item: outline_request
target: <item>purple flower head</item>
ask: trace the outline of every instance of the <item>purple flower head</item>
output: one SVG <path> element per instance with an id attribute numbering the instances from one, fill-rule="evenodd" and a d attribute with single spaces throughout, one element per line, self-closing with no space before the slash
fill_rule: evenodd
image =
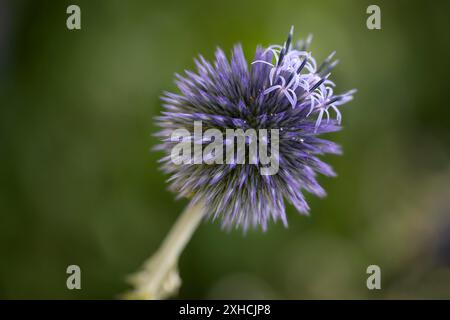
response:
<path id="1" fill-rule="evenodd" d="M 333 92 L 334 83 L 329 79 L 330 71 L 338 62 L 332 60 L 334 51 L 319 67 L 307 49 L 312 38 L 292 44 L 293 27 L 283 46 L 275 45 L 264 48 L 258 47 L 252 63 L 248 65 L 240 45 L 235 45 L 229 62 L 221 48 L 217 49 L 214 64 L 210 63 L 201 56 L 196 60 L 197 72 L 186 71 L 184 76 L 176 75 L 176 83 L 181 93 L 165 92 L 162 98 L 165 111 L 156 119 L 162 130 L 157 134 L 163 142 L 157 147 L 167 154 L 161 160 L 163 170 L 170 175 L 170 189 L 182 197 L 192 198 L 193 202 L 204 201 L 207 215 L 214 219 L 221 217 L 224 228 L 243 226 L 245 231 L 249 226 L 260 226 L 265 230 L 269 220 L 287 222 L 284 199 L 293 204 L 300 213 L 308 213 L 309 209 L 302 192 L 306 191 L 320 197 L 325 196 L 325 191 L 316 180 L 317 172 L 326 176 L 335 176 L 333 169 L 317 157 L 325 153 L 340 154 L 342 149 L 336 143 L 317 137 L 321 134 L 340 130 L 342 117 L 339 107 L 352 99 L 354 90 L 338 95 Z M 275 175 L 262 175 L 259 170 L 262 165 L 252 163 L 238 164 L 234 162 L 223 164 L 189 163 L 175 164 L 171 159 L 171 153 L 176 143 L 170 138 L 173 131 L 182 128 L 194 133 L 194 121 L 202 121 L 202 130 L 217 129 L 225 134 L 226 129 L 249 129 L 279 129 L 278 154 L 279 169 Z M 198 141 L 194 139 L 187 140 L 204 148 L 209 141 L 203 138 Z M 272 146 L 270 138 L 259 142 Z M 224 148 L 230 142 L 224 139 Z"/>

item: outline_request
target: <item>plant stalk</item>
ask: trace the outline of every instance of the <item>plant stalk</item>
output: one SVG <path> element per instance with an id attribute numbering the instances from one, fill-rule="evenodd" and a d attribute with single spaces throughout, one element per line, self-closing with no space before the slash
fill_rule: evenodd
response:
<path id="1" fill-rule="evenodd" d="M 181 285 L 181 280 L 178 270 L 178 263 L 179 257 L 203 218 L 204 214 L 204 202 L 199 202 L 195 204 L 190 203 L 178 218 L 159 248 L 149 259 L 145 261 L 141 270 L 129 277 L 129 282 L 134 286 L 133 290 L 125 295 L 125 299 L 142 299 L 147 300 L 160 299 L 164 299 L 177 294 L 178 290 Z"/>

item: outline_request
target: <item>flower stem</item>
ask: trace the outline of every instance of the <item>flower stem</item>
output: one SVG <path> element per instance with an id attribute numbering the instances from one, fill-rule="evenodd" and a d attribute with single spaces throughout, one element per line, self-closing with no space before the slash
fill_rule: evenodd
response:
<path id="1" fill-rule="evenodd" d="M 204 215 L 204 205 L 201 201 L 195 204 L 190 203 L 179 217 L 155 254 L 150 257 L 144 264 L 141 270 L 129 278 L 129 282 L 134 286 L 133 290 L 124 296 L 128 299 L 165 299 L 177 293 L 181 283 L 181 279 L 178 272 L 178 260 L 184 248 L 197 228 Z"/>

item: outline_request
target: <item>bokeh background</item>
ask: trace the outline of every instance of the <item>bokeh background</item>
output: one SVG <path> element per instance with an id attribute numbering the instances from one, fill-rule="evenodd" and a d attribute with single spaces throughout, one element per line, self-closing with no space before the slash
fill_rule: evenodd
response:
<path id="1" fill-rule="evenodd" d="M 288 207 L 289 229 L 280 224 L 272 225 L 267 232 L 223 232 L 217 223 L 202 223 L 181 258 L 180 267 L 183 283 L 178 298 L 225 298 L 328 299 L 450 298 L 450 108 L 447 97 L 450 81 L 449 1 L 303 1 L 299 0 L 159 1 L 10 1 L 0 0 L 0 298 L 7 299 L 112 299 L 128 288 L 123 278 L 136 270 L 157 247 L 187 203 L 166 190 L 165 175 L 158 170 L 157 160 L 162 154 L 149 151 L 156 141 L 151 135 L 156 129 L 152 120 L 161 110 L 159 96 L 163 90 L 174 90 L 173 74 L 194 67 L 192 58 L 200 52 L 210 59 L 217 45 L 229 52 L 235 42 L 241 42 L 249 60 L 256 46 L 283 42 L 291 24 L 295 24 L 297 36 L 315 35 L 311 50 L 319 61 L 335 49 L 341 62 L 332 74 L 339 91 L 355 88 L 359 90 L 353 102 L 345 106 L 343 111 L 345 130 L 332 136 L 345 147 L 343 157 L 327 157 L 340 176 L 336 179 L 320 178 L 329 196 L 322 200 L 308 197 L 312 210 L 310 218 L 298 215 L 292 207 Z M 382 290 L 369 291 L 366 287 L 366 267 L 373 264 L 380 265 L 382 273 Z M 80 265 L 82 272 L 82 290 L 66 290 L 66 267 L 71 264 Z M 66 8 L 70 3 L 81 6 L 81 31 L 69 31 L 66 27 Z M 371 3 L 381 6 L 382 30 L 368 30 L 366 9 Z"/>

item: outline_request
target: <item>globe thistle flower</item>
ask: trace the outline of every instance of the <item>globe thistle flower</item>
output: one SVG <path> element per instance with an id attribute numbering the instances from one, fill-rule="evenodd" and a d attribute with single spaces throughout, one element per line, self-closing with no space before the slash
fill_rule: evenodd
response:
<path id="1" fill-rule="evenodd" d="M 304 197 L 302 190 L 323 198 L 325 192 L 316 179 L 317 172 L 326 176 L 336 175 L 331 167 L 319 159 L 318 155 L 327 153 L 340 154 L 341 148 L 333 142 L 319 138 L 318 135 L 339 130 L 342 118 L 339 107 L 352 99 L 353 90 L 337 96 L 333 91 L 334 83 L 329 79 L 330 71 L 338 62 L 332 60 L 334 51 L 319 67 L 307 48 L 312 38 L 292 44 L 293 27 L 284 45 L 272 45 L 267 48 L 257 48 L 253 62 L 248 65 L 240 45 L 234 47 L 230 62 L 220 48 L 216 51 L 214 64 L 209 62 L 201 56 L 195 60 L 197 72 L 186 71 L 184 76 L 176 75 L 179 94 L 166 92 L 162 98 L 165 110 L 158 120 L 158 124 L 163 129 L 158 135 L 164 140 L 158 148 L 167 154 L 162 160 L 164 171 L 170 175 L 170 189 L 182 197 L 192 198 L 193 202 L 205 201 L 205 213 L 214 219 L 221 217 L 224 228 L 233 226 L 245 228 L 260 226 L 265 230 L 270 220 L 287 223 L 284 199 L 293 204 L 300 213 L 307 213 L 310 209 Z M 224 132 L 228 128 L 251 129 L 279 129 L 279 173 L 268 177 L 258 173 L 258 165 L 252 164 L 174 164 L 170 156 L 172 149 L 177 142 L 171 141 L 170 134 L 178 128 L 182 127 L 192 131 L 195 120 L 202 121 L 203 129 L 214 128 Z M 204 140 L 193 143 L 205 144 Z"/>
<path id="2" fill-rule="evenodd" d="M 247 63 L 240 45 L 234 47 L 230 61 L 221 49 L 216 50 L 214 64 L 200 56 L 195 61 L 197 72 L 185 71 L 185 75 L 175 75 L 179 93 L 165 92 L 162 98 L 164 110 L 156 120 L 162 130 L 156 134 L 162 141 L 156 148 L 165 152 L 165 156 L 161 159 L 163 170 L 170 175 L 170 189 L 182 197 L 191 198 L 191 203 L 177 221 L 159 249 L 144 265 L 142 270 L 129 279 L 135 287 L 128 298 L 161 299 L 174 294 L 181 284 L 177 268 L 178 258 L 199 223 L 205 216 L 213 219 L 221 218 L 223 228 L 240 227 L 246 229 L 259 226 L 265 231 L 269 222 L 281 220 L 287 226 L 284 200 L 293 204 L 300 213 L 309 213 L 309 207 L 303 195 L 304 190 L 320 197 L 325 196 L 325 191 L 316 180 L 317 174 L 335 176 L 333 169 L 317 157 L 324 154 L 341 154 L 341 147 L 333 142 L 319 137 L 319 135 L 340 130 L 342 118 L 340 107 L 352 99 L 354 90 L 336 95 L 333 90 L 335 85 L 329 78 L 331 69 L 338 63 L 333 61 L 334 51 L 318 67 L 308 48 L 312 37 L 293 43 L 293 27 L 284 45 L 272 45 L 266 48 L 258 47 L 251 63 Z M 230 162 L 207 164 L 194 157 L 194 161 L 174 162 L 172 151 L 180 142 L 172 139 L 172 133 L 181 128 L 194 133 L 197 120 L 202 124 L 202 133 L 212 128 L 223 134 L 230 129 L 253 130 L 275 130 L 279 138 L 258 136 L 258 142 L 271 150 L 271 156 L 276 153 L 277 171 L 270 175 L 261 174 L 262 162 L 252 162 L 251 156 L 244 153 L 247 161 L 241 164 L 233 154 Z M 198 138 L 194 134 L 181 142 L 199 148 L 202 157 L 209 140 L 202 135 Z M 224 139 L 218 150 L 228 154 L 229 139 Z M 244 149 L 248 149 L 254 140 L 244 136 Z M 263 159 L 260 151 L 255 158 Z"/>

